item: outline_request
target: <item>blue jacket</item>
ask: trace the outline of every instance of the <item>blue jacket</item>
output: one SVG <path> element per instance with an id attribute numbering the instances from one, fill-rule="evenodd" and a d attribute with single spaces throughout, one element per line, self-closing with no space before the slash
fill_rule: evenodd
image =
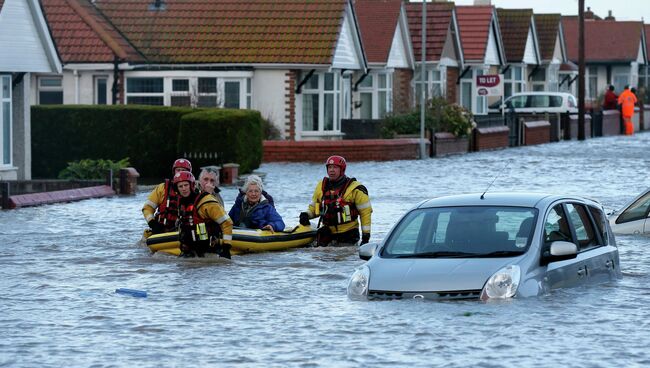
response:
<path id="1" fill-rule="evenodd" d="M 239 194 L 233 206 L 229 211 L 229 215 L 235 226 L 240 226 L 252 229 L 260 229 L 267 225 L 271 225 L 275 231 L 283 231 L 285 228 L 285 224 L 282 219 L 273 206 L 269 201 L 263 198 L 260 203 L 251 208 L 248 213 L 243 216 L 242 217 L 245 194 L 241 193 Z"/>

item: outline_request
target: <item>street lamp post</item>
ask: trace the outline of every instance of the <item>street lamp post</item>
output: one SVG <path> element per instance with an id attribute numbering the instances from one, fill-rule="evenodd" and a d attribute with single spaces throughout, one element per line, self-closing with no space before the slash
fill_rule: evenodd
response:
<path id="1" fill-rule="evenodd" d="M 424 159 L 428 156 L 425 151 L 425 142 L 424 138 L 425 124 L 426 82 L 426 0 L 422 0 L 422 29 L 421 52 L 421 82 L 420 111 L 420 158 Z"/>
<path id="2" fill-rule="evenodd" d="M 585 51 L 584 28 L 584 0 L 579 0 L 579 64 L 578 103 L 578 140 L 585 140 Z"/>

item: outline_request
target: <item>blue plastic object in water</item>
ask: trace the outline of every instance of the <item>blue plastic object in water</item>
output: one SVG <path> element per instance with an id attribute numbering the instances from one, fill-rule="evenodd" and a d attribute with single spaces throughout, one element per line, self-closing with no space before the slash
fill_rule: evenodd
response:
<path id="1" fill-rule="evenodd" d="M 121 294 L 129 295 L 134 297 L 138 297 L 145 298 L 147 297 L 147 293 L 148 292 L 139 290 L 124 288 L 119 288 L 115 290 L 116 293 Z"/>

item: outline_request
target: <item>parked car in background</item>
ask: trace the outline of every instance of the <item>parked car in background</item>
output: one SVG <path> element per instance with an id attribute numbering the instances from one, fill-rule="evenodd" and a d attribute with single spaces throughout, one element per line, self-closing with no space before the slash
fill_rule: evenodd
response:
<path id="1" fill-rule="evenodd" d="M 553 289 L 620 278 L 619 253 L 608 220 L 599 203 L 582 197 L 525 193 L 486 193 L 442 197 L 422 202 L 406 213 L 390 231 L 382 243 L 370 243 L 360 247 L 359 257 L 370 260 L 354 272 L 348 284 L 348 296 L 352 299 L 436 299 L 479 299 L 483 300 L 533 296 L 546 293 Z"/>
<path id="2" fill-rule="evenodd" d="M 577 100 L 572 94 L 563 92 L 523 92 L 516 93 L 509 97 L 502 103 L 499 101 L 490 105 L 488 111 L 501 113 L 505 108 L 505 112 L 513 110 L 518 113 L 578 113 Z"/>
<path id="3" fill-rule="evenodd" d="M 650 188 L 648 188 L 633 199 L 633 200 L 626 204 L 620 209 L 609 214 L 609 219 L 612 230 L 616 234 L 646 234 L 650 233 L 650 219 L 647 218 L 650 216 Z"/>

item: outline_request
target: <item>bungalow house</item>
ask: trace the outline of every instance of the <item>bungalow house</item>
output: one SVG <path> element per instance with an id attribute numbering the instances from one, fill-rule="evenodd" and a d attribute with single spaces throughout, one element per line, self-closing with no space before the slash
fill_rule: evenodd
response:
<path id="1" fill-rule="evenodd" d="M 535 24 L 538 37 L 541 62 L 541 67 L 545 69 L 547 77 L 547 83 L 544 89 L 550 91 L 561 91 L 570 92 L 573 80 L 578 71 L 570 72 L 572 71 L 561 72 L 562 66 L 567 62 L 561 18 L 561 14 L 534 14 Z M 570 69 L 565 66 L 564 69 Z"/>
<path id="2" fill-rule="evenodd" d="M 436 2 L 426 5 L 426 23 L 425 68 L 426 98 L 433 96 L 445 97 L 449 102 L 458 102 L 457 94 L 458 77 L 464 64 L 462 47 L 460 42 L 459 27 L 454 4 L 450 2 Z M 413 80 L 414 96 L 414 103 L 419 104 L 422 88 L 422 2 L 408 2 L 406 6 L 409 26 L 414 53 L 415 69 Z"/>
<path id="3" fill-rule="evenodd" d="M 361 37 L 368 64 L 368 74 L 360 76 L 354 86 L 353 107 L 353 117 L 363 119 L 380 119 L 393 110 L 400 111 L 406 111 L 411 107 L 412 95 L 411 83 L 414 65 L 413 51 L 406 12 L 402 0 L 355 0 L 354 5 L 360 29 Z"/>
<path id="4" fill-rule="evenodd" d="M 476 92 L 475 82 L 477 76 L 489 74 L 498 74 L 506 62 L 497 13 L 493 6 L 478 5 L 480 6 L 457 6 L 456 10 L 463 53 L 464 67 L 459 76 L 459 100 L 462 105 L 472 111 L 476 115 L 487 115 L 488 100 L 486 96 L 479 96 Z M 499 99 L 494 97 L 494 101 Z"/>
<path id="5" fill-rule="evenodd" d="M 84 0 L 41 0 L 43 12 L 63 65 L 63 74 L 35 74 L 32 79 L 32 104 L 116 104 L 122 102 L 124 69 L 128 69 L 128 62 L 143 62 L 144 58 L 129 43 L 99 12 L 92 4 Z"/>
<path id="6" fill-rule="evenodd" d="M 616 93 L 620 93 L 625 85 L 636 86 L 639 82 L 639 75 L 640 67 L 647 64 L 646 41 L 643 22 L 625 21 L 586 19 L 584 23 L 585 51 L 585 72 L 586 100 L 591 103 L 596 103 L 609 84 L 614 85 Z M 578 17 L 563 17 L 562 21 L 568 57 L 574 63 L 578 64 Z"/>
<path id="7" fill-rule="evenodd" d="M 546 89 L 546 82 L 557 85 L 557 70 L 552 73 L 547 73 L 547 68 L 541 65 L 538 37 L 532 9 L 505 9 L 499 8 L 497 11 L 505 55 L 507 64 L 501 72 L 504 76 L 504 98 L 508 97 L 515 93 L 530 90 L 537 91 Z M 554 80 L 546 78 L 551 76 Z"/>
<path id="8" fill-rule="evenodd" d="M 60 82 L 38 82 L 39 94 L 49 91 L 46 84 L 54 84 L 59 92 L 56 98 L 66 103 L 112 103 L 207 107 L 248 108 L 258 110 L 279 129 L 286 140 L 340 139 L 340 120 L 352 116 L 351 96 L 354 87 L 368 71 L 352 0 L 278 2 L 271 0 L 245 0 L 234 2 L 211 0 L 200 2 L 168 2 L 161 0 L 44 0 L 44 7 L 53 14 L 52 22 L 75 22 L 78 29 L 66 29 L 63 23 L 53 27 L 60 30 L 55 38 L 68 63 Z M 55 5 L 67 5 L 73 12 L 59 8 Z M 90 93 L 89 81 L 97 92 Z M 54 12 L 67 13 L 67 18 Z M 85 96 L 97 96 L 91 101 Z"/>
<path id="9" fill-rule="evenodd" d="M 650 105 L 650 24 L 645 24 L 644 27 L 645 32 L 646 46 L 647 58 L 648 62 L 644 65 L 639 67 L 639 80 L 638 87 L 644 87 L 646 92 L 645 103 Z"/>
<path id="10" fill-rule="evenodd" d="M 0 0 L 0 61 L 0 180 L 31 180 L 31 140 L 30 107 L 29 99 L 30 93 L 30 73 L 61 72 L 61 65 L 40 7 L 37 0 Z"/>

